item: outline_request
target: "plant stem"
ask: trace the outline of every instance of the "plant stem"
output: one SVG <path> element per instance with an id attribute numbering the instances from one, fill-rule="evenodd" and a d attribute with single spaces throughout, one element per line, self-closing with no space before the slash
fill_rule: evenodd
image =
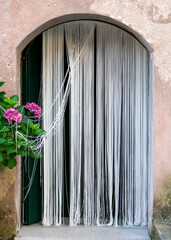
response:
<path id="1" fill-rule="evenodd" d="M 0 108 L 4 110 L 5 111 L 6 111 L 1 105 Z"/>

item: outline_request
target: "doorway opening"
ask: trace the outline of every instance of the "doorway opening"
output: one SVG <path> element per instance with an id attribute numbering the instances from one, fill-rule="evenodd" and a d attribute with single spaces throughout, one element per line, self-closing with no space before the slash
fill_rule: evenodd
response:
<path id="1" fill-rule="evenodd" d="M 65 224 L 76 225 L 143 226 L 147 226 L 148 202 L 148 130 L 149 118 L 148 114 L 149 86 L 149 57 L 148 52 L 140 42 L 124 30 L 110 24 L 94 21 L 74 21 L 56 26 L 46 31 L 31 42 L 22 53 L 22 63 L 23 103 L 30 101 L 40 102 L 44 111 L 43 127 L 50 133 L 45 141 L 43 152 L 44 158 L 36 162 L 32 159 L 24 159 L 22 172 L 23 178 L 23 223 L 27 224 L 42 221 L 44 225 L 61 225 Z M 27 186 L 33 172 L 35 174 L 32 185 L 27 196 Z"/>

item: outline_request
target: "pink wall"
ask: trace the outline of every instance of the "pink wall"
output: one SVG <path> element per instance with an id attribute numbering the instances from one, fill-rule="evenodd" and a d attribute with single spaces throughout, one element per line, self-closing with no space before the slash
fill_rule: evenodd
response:
<path id="1" fill-rule="evenodd" d="M 20 93 L 20 54 L 22 50 L 26 45 L 37 34 L 51 25 L 59 23 L 58 17 L 76 13 L 93 14 L 99 14 L 116 20 L 133 30 L 144 38 L 154 50 L 154 140 L 153 149 L 154 173 L 153 177 L 154 183 L 154 198 L 159 195 L 164 180 L 171 172 L 170 158 L 171 154 L 171 91 L 170 66 L 171 60 L 169 53 L 171 48 L 170 43 L 171 33 L 170 29 L 171 15 L 169 12 L 169 0 L 148 0 L 146 1 L 138 0 L 55 0 L 0 0 L 0 51 L 1 55 L 0 62 L 0 81 L 6 81 L 5 87 L 9 94 Z M 19 222 L 19 216 L 20 188 L 18 187 L 20 182 L 20 168 L 18 163 L 18 168 L 14 170 L 0 169 L 0 225 L 4 227 L 4 231 L 8 232 L 5 227 L 6 223 L 4 219 L 11 219 L 11 228 L 10 233 L 15 232 L 15 227 Z M 53 19 L 51 22 L 47 22 Z"/>

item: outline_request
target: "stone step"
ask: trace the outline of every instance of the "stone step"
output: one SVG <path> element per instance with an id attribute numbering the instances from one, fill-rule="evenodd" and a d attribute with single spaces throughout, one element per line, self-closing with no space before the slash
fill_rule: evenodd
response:
<path id="1" fill-rule="evenodd" d="M 155 240 L 171 240 L 171 220 L 170 222 L 164 221 L 163 222 L 161 221 L 157 222 L 154 223 L 153 232 L 153 236 Z"/>
<path id="2" fill-rule="evenodd" d="M 30 227 L 22 227 L 19 232 L 15 240 L 69 240 L 150 240 L 149 234 L 148 233 L 147 228 L 138 228 L 108 227 L 96 227 L 98 226 L 92 227 L 83 226 L 75 227 L 62 226 L 60 227 L 42 227 L 38 226 L 36 227 L 32 227 L 28 226 Z"/>

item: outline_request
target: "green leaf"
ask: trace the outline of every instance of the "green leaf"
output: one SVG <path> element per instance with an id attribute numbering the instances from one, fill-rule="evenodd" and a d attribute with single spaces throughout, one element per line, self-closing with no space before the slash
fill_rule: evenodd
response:
<path id="1" fill-rule="evenodd" d="M 0 144 L 2 144 L 6 142 L 6 139 L 0 138 Z"/>
<path id="2" fill-rule="evenodd" d="M 0 153 L 0 162 L 4 161 L 3 160 L 3 156 L 1 152 Z"/>
<path id="3" fill-rule="evenodd" d="M 39 135 L 44 135 L 42 134 L 46 133 L 46 131 L 42 129 L 36 129 L 34 132 L 34 134 Z"/>
<path id="4" fill-rule="evenodd" d="M 9 128 L 5 126 L 5 127 L 2 128 L 2 131 L 1 129 L 0 131 L 3 132 L 9 132 L 11 130 Z M 0 130 L 1 128 L 1 127 L 0 125 Z"/>
<path id="5" fill-rule="evenodd" d="M 19 143 L 21 144 L 19 145 L 26 147 L 31 147 L 32 146 L 32 142 L 28 142 L 24 141 Z"/>
<path id="6" fill-rule="evenodd" d="M 17 155 L 20 155 L 22 157 L 27 156 L 27 151 L 26 150 L 18 149 L 17 151 Z"/>
<path id="7" fill-rule="evenodd" d="M 11 107 L 11 105 L 7 104 L 7 103 L 2 101 L 2 100 L 1 98 L 0 107 L 1 105 L 4 109 L 8 110 L 7 109 Z"/>
<path id="8" fill-rule="evenodd" d="M 24 106 L 25 105 L 21 105 L 14 108 L 17 109 L 20 113 L 23 112 Z"/>
<path id="9" fill-rule="evenodd" d="M 10 104 L 14 102 L 10 99 L 11 98 L 6 97 L 4 99 L 5 102 Z"/>
<path id="10" fill-rule="evenodd" d="M 14 153 L 16 152 L 16 146 L 12 146 L 8 148 L 7 154 Z"/>
<path id="11" fill-rule="evenodd" d="M 33 131 L 39 129 L 40 125 L 39 123 L 35 124 L 34 125 L 32 121 L 31 123 L 30 121 L 29 126 Z"/>
<path id="12" fill-rule="evenodd" d="M 8 167 L 11 169 L 16 166 L 17 163 L 15 158 L 10 158 L 8 161 Z"/>
<path id="13" fill-rule="evenodd" d="M 3 96 L 7 93 L 3 91 L 1 92 L 0 93 L 0 98 L 5 97 Z"/>
<path id="14" fill-rule="evenodd" d="M 39 129 L 40 125 L 39 123 L 38 123 L 34 125 L 33 130 Z"/>
<path id="15" fill-rule="evenodd" d="M 29 151 L 28 154 L 29 156 L 35 159 L 38 159 L 42 157 L 42 154 L 36 154 L 36 155 L 31 151 Z"/>
<path id="16" fill-rule="evenodd" d="M 2 131 L 3 135 L 2 133 L 2 138 L 5 139 L 6 139 L 7 133 Z"/>
<path id="17" fill-rule="evenodd" d="M 7 146 L 1 145 L 0 147 L 1 151 L 3 151 L 7 149 Z"/>
<path id="18" fill-rule="evenodd" d="M 1 118 L 0 127 L 0 131 L 4 128 L 7 123 L 7 121 L 4 117 L 2 120 Z"/>
<path id="19" fill-rule="evenodd" d="M 0 115 L 4 115 L 5 111 L 1 108 L 0 109 Z"/>
<path id="20" fill-rule="evenodd" d="M 15 102 L 18 102 L 19 100 L 18 95 L 12 95 L 14 96 L 10 97 L 11 100 Z"/>
<path id="21" fill-rule="evenodd" d="M 21 123 L 20 124 L 21 127 L 25 134 L 26 132 L 27 134 L 27 126 L 26 128 L 25 124 Z"/>
<path id="22" fill-rule="evenodd" d="M 0 82 L 0 87 L 3 86 L 5 82 Z"/>
<path id="23" fill-rule="evenodd" d="M 6 166 L 8 166 L 8 160 L 6 159 L 3 160 L 3 165 Z"/>
<path id="24" fill-rule="evenodd" d="M 28 123 L 32 122 L 30 119 L 24 116 L 23 115 L 22 120 L 21 122 L 25 124 L 30 124 Z"/>
<path id="25" fill-rule="evenodd" d="M 32 113 L 28 111 L 27 110 L 27 115 L 30 116 L 32 115 Z"/>
<path id="26" fill-rule="evenodd" d="M 29 123 L 29 127 L 33 129 L 34 127 L 34 125 L 32 121 Z"/>
<path id="27" fill-rule="evenodd" d="M 6 139 L 4 143 L 3 144 L 9 147 L 9 146 L 14 144 L 15 142 L 11 139 Z"/>
<path id="28" fill-rule="evenodd" d="M 19 101 L 14 101 L 9 98 L 5 97 L 4 100 L 4 101 L 10 105 L 10 107 L 11 107 L 15 106 L 18 102 Z"/>
<path id="29" fill-rule="evenodd" d="M 20 140 L 22 142 L 23 141 L 23 137 L 21 135 L 17 135 L 17 144 L 19 144 Z"/>
<path id="30" fill-rule="evenodd" d="M 17 145 L 26 147 L 30 147 L 34 144 L 32 142 L 24 140 L 19 134 L 17 137 Z"/>
<path id="31" fill-rule="evenodd" d="M 3 162 L 0 161 L 0 167 L 2 167 L 4 165 Z"/>

